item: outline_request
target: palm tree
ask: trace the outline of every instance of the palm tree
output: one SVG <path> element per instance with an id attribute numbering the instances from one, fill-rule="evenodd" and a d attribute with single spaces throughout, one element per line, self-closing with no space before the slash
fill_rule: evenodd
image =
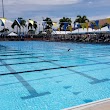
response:
<path id="1" fill-rule="evenodd" d="M 5 28 L 0 31 L 1 32 L 8 32 L 10 30 L 7 28 Z"/>
<path id="2" fill-rule="evenodd" d="M 33 26 L 31 23 L 28 23 L 28 29 L 29 31 L 31 27 L 31 31 Z M 29 20 L 31 20 L 30 18 Z"/>
<path id="3" fill-rule="evenodd" d="M 74 22 L 75 23 L 84 23 L 89 22 L 89 20 L 85 15 L 83 16 L 78 15 Z"/>
<path id="4" fill-rule="evenodd" d="M 29 22 L 28 25 L 28 32 L 36 32 L 38 25 L 37 27 L 37 22 L 32 20 L 33 22 L 33 24 Z M 33 30 L 34 27 L 35 30 Z M 31 20 L 30 18 L 29 20 Z M 30 28 L 31 28 L 31 29 L 30 30 Z"/>
<path id="5" fill-rule="evenodd" d="M 38 29 L 37 23 L 35 20 L 33 26 L 35 30 L 36 33 L 37 27 Z"/>
<path id="6" fill-rule="evenodd" d="M 67 29 L 69 25 L 70 27 L 72 22 L 71 18 L 67 18 L 63 17 L 63 18 L 59 20 L 60 28 L 60 30 L 65 30 L 63 28 L 65 23 L 69 23 L 67 25 Z"/>
<path id="7" fill-rule="evenodd" d="M 21 28 L 20 23 L 18 23 L 15 19 L 11 26 L 14 30 L 15 26 L 17 26 L 17 34 L 18 32 L 18 26 L 20 30 Z M 21 20 L 21 18 L 18 18 L 18 20 Z"/>
<path id="8" fill-rule="evenodd" d="M 23 28 L 23 34 L 24 32 L 24 27 L 26 27 L 26 19 L 25 21 L 22 17 L 21 20 L 20 24 Z"/>
<path id="9" fill-rule="evenodd" d="M 51 34 L 52 30 L 51 32 L 53 24 L 53 23 L 50 17 L 49 19 L 48 17 L 42 21 L 46 22 L 45 23 L 45 28 L 44 29 L 46 30 L 47 34 Z"/>

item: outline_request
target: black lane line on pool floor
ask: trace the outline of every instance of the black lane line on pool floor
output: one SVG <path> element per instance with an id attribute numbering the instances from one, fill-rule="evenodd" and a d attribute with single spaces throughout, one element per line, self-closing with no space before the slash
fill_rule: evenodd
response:
<path id="1" fill-rule="evenodd" d="M 14 74 L 20 74 L 33 72 L 42 71 L 53 70 L 65 68 L 77 67 L 75 66 L 62 66 L 60 67 L 50 68 L 42 69 L 38 69 L 25 71 L 17 72 L 14 71 L 13 73 L 11 70 L 11 73 L 4 73 L 0 74 L 0 76 L 2 76 Z M 4 64 L 6 65 L 4 66 L 10 66 L 8 65 Z"/>
<path id="2" fill-rule="evenodd" d="M 60 75 L 47 77 L 37 78 L 39 79 L 26 80 L 29 82 L 36 80 L 41 80 L 45 79 L 58 77 L 63 76 L 69 75 L 72 74 L 76 74 L 74 73 L 70 73 L 68 74 Z M 20 82 L 16 82 L 12 83 L 4 84 L 0 85 L 1 86 L 11 85 L 14 84 L 18 83 Z M 94 64 L 90 64 L 88 65 L 92 65 Z M 95 64 L 96 65 L 99 63 Z M 85 66 L 87 65 L 82 65 Z M 49 74 L 51 73 L 46 73 Z M 79 66 L 78 65 L 78 67 L 79 67 Z M 90 69 L 90 71 L 91 71 L 91 70 Z M 84 70 L 84 72 L 85 72 L 85 71 Z M 89 71 L 88 70 L 88 72 L 89 72 Z"/>
<path id="3" fill-rule="evenodd" d="M 52 94 L 49 92 L 37 93 L 35 89 L 21 76 L 18 74 L 13 74 L 18 80 L 25 88 L 30 94 L 29 96 L 21 97 L 23 99 L 28 99 L 42 96 Z M 15 73 L 17 72 L 8 65 L 7 66 L 6 63 L 4 61 L 0 60 L 2 64 L 6 65 L 6 69 L 7 68 L 10 72 Z"/>
<path id="4" fill-rule="evenodd" d="M 27 80 L 27 82 L 30 82 L 33 81 L 31 82 L 35 81 L 47 79 L 50 79 L 63 76 L 67 76 L 72 74 L 74 73 L 68 73 L 70 74 L 65 74 L 61 75 L 51 76 L 39 78 L 37 79 Z M 21 82 L 16 82 L 12 83 L 4 84 L 0 85 L 0 86 L 4 86 L 9 85 L 20 83 Z M 49 74 L 49 73 L 48 72 L 48 74 Z M 22 80 L 22 82 L 23 82 L 23 81 Z"/>
<path id="5" fill-rule="evenodd" d="M 4 64 L 0 65 L 1 66 L 11 65 L 15 65 L 26 64 L 32 64 L 37 63 L 35 64 L 39 63 L 52 61 L 60 61 L 58 60 L 43 60 L 45 61 L 40 61 L 32 62 L 28 62 L 16 63 L 3 65 Z M 110 62 L 109 61 L 109 63 L 110 63 Z"/>
<path id="6" fill-rule="evenodd" d="M 32 58 L 36 58 L 45 57 L 43 56 L 29 56 L 31 57 L 26 57 L 14 58 L 6 58 L 2 59 L 1 57 L 1 60 L 8 60 L 19 59 Z"/>
<path id="7" fill-rule="evenodd" d="M 66 69 L 74 72 L 80 75 L 82 75 L 84 77 L 88 78 L 89 79 L 93 80 L 93 82 L 90 82 L 91 84 L 96 84 L 101 82 L 109 81 L 109 79 L 102 79 L 102 80 L 99 80 L 99 79 L 90 76 L 86 74 L 81 72 L 78 72 L 70 69 L 72 66 L 71 66 L 70 67 L 68 66 L 68 67 L 65 67 Z M 54 64 L 54 65 L 61 66 L 61 67 L 58 68 L 42 69 L 42 70 L 23 71 L 23 72 L 16 72 L 16 74 L 19 74 L 19 73 L 25 73 L 25 72 L 46 71 L 47 70 L 59 69 L 62 68 L 62 66 L 58 64 L 55 63 L 50 61 L 49 63 Z M 98 62 L 93 60 L 89 60 L 90 59 L 82 58 L 88 60 L 88 61 L 94 61 L 94 62 Z M 44 60 L 42 58 L 38 58 L 42 60 Z M 1 75 L 7 75 L 7 74 L 1 74 Z M 10 73 L 7 73 L 10 74 Z M 14 74 L 14 73 L 11 73 Z M 75 67 L 75 66 L 74 66 Z M 64 67 L 63 68 L 64 68 Z"/>
<path id="8" fill-rule="evenodd" d="M 109 78 L 99 80 L 99 79 L 93 77 L 81 72 L 78 72 L 74 70 L 70 69 L 72 67 L 67 67 L 69 68 L 65 68 L 68 70 L 80 75 L 94 81 L 90 82 L 90 84 L 95 84 L 104 82 L 109 81 L 110 81 L 110 79 L 107 79 Z M 51 62 L 50 60 L 50 63 L 58 66 L 62 66 L 58 64 L 54 63 L 56 62 Z M 40 58 L 38 58 L 42 60 L 44 59 Z M 87 60 L 88 60 L 88 59 L 87 58 Z M 95 62 L 95 61 L 94 60 L 94 62 Z M 99 63 L 100 63 L 100 62 L 99 61 Z M 75 67 L 75 66 L 74 65 L 74 67 Z M 79 65 L 79 67 L 80 67 L 80 66 Z"/>
<path id="9" fill-rule="evenodd" d="M 5 55 L 0 55 L 1 56 L 14 56 L 25 55 L 33 55 L 31 54 L 26 54 L 20 53 L 22 54 L 17 54 Z"/>

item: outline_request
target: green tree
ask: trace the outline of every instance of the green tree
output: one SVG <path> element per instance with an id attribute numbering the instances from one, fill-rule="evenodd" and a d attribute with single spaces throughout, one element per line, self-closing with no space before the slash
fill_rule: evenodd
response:
<path id="1" fill-rule="evenodd" d="M 33 21 L 33 25 L 30 23 L 28 23 L 28 29 L 32 28 L 31 29 L 32 31 L 33 27 L 36 31 L 37 27 L 38 29 L 37 22 L 32 20 Z M 29 20 L 31 20 L 30 18 Z"/>
<path id="2" fill-rule="evenodd" d="M 9 30 L 8 28 L 5 28 L 0 31 L 1 33 L 6 32 L 10 31 Z"/>
<path id="3" fill-rule="evenodd" d="M 23 33 L 24 31 L 25 26 L 26 28 L 26 19 L 25 21 L 22 17 L 21 20 L 20 25 L 21 25 L 23 29 Z"/>
<path id="4" fill-rule="evenodd" d="M 50 17 L 49 19 L 47 16 L 47 18 L 43 20 L 46 24 L 45 29 L 52 29 L 53 23 Z"/>
<path id="5" fill-rule="evenodd" d="M 26 27 L 26 21 L 23 18 L 20 17 L 17 20 L 14 20 L 14 22 L 12 23 L 11 27 L 14 29 L 16 25 L 17 26 L 17 33 L 18 33 L 18 27 L 20 29 L 20 32 L 21 32 L 21 27 L 23 27 L 23 30 L 24 30 L 24 27 Z M 18 20 L 18 22 L 17 21 Z M 18 23 L 19 22 L 19 23 Z"/>
<path id="6" fill-rule="evenodd" d="M 33 19 L 28 19 L 30 20 L 34 23 L 30 23 L 29 21 L 28 26 L 28 33 L 34 33 L 34 35 L 38 27 L 37 22 L 32 20 Z"/>
<path id="7" fill-rule="evenodd" d="M 74 22 L 75 23 L 84 23 L 89 22 L 89 20 L 85 15 L 83 16 L 78 15 Z"/>
<path id="8" fill-rule="evenodd" d="M 60 29 L 60 30 L 64 30 L 63 27 L 64 27 L 64 23 L 68 23 L 67 26 L 67 30 L 69 25 L 70 27 L 72 22 L 71 18 L 68 18 L 64 17 L 59 20 L 60 27 L 59 25 Z"/>
<path id="9" fill-rule="evenodd" d="M 47 18 L 43 20 L 45 25 L 43 25 L 43 30 L 45 30 L 48 36 L 49 35 L 52 33 L 52 29 L 53 23 L 51 19 L 52 18 L 47 17 Z M 44 29 L 44 27 L 45 27 L 45 28 Z"/>

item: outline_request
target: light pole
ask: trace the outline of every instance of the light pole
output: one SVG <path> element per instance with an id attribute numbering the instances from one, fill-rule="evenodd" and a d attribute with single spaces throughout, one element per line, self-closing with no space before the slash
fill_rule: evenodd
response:
<path id="1" fill-rule="evenodd" d="M 2 0 L 2 7 L 3 19 L 4 17 L 4 1 Z M 5 33 L 5 23 L 4 25 L 4 35 Z"/>
<path id="2" fill-rule="evenodd" d="M 3 0 L 2 1 L 2 7 L 3 17 L 4 19 L 4 4 Z"/>

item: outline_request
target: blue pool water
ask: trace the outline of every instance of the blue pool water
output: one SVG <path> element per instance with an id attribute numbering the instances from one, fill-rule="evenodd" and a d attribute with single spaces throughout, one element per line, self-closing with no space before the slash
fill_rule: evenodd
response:
<path id="1" fill-rule="evenodd" d="M 66 108 L 99 100 L 107 98 L 110 98 L 110 45 L 83 44 L 71 43 L 46 42 L 38 42 L 32 41 L 34 42 L 0 42 L 0 110 L 60 110 Z M 68 51 L 69 47 L 72 50 Z"/>

